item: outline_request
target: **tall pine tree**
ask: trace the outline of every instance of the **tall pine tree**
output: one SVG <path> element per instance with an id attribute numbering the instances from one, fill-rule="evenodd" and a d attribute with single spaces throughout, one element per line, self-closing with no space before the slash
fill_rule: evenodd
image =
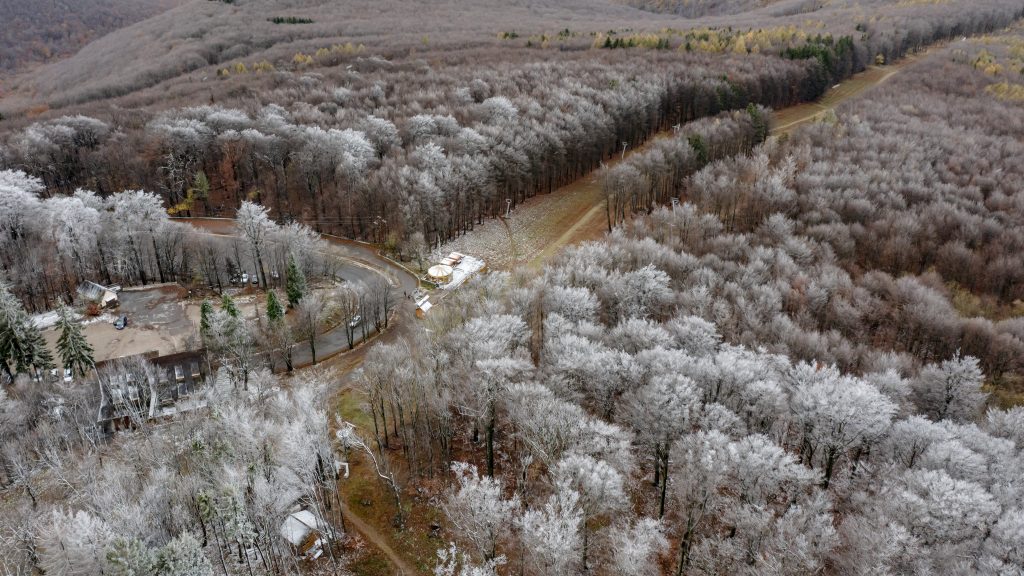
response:
<path id="1" fill-rule="evenodd" d="M 15 375 L 13 371 L 20 346 L 15 337 L 16 320 L 21 310 L 20 302 L 12 295 L 5 283 L 0 282 L 0 367 L 11 379 Z"/>
<path id="2" fill-rule="evenodd" d="M 277 297 L 274 290 L 269 290 L 268 293 L 266 308 L 267 306 L 266 315 L 271 325 L 275 325 L 283 319 L 284 311 Z"/>
<path id="3" fill-rule="evenodd" d="M 25 340 L 27 344 L 26 353 L 18 369 L 21 372 L 29 373 L 30 369 L 34 369 L 37 373 L 53 369 L 55 365 L 53 357 L 40 330 L 33 325 L 30 319 L 26 318 L 25 327 Z"/>
<path id="4" fill-rule="evenodd" d="M 11 377 L 21 373 L 37 372 L 54 368 L 53 358 L 40 331 L 34 324 L 20 303 L 9 290 L 5 284 L 0 283 L 0 368 Z"/>
<path id="5" fill-rule="evenodd" d="M 157 558 L 153 551 L 148 548 L 146 544 L 135 538 L 118 538 L 110 544 L 106 555 L 107 567 L 106 574 L 110 576 L 140 576 L 154 574 L 156 569 L 155 565 Z"/>
<path id="6" fill-rule="evenodd" d="M 240 318 L 240 312 L 233 300 L 229 295 L 225 293 L 222 298 L 221 306 L 223 311 L 229 315 L 234 318 Z"/>
<path id="7" fill-rule="evenodd" d="M 290 373 L 293 369 L 293 360 L 292 356 L 293 342 L 293 337 L 290 326 L 284 322 L 284 309 L 274 290 L 269 290 L 267 301 L 267 315 L 272 342 L 283 351 L 286 368 Z"/>
<path id="8" fill-rule="evenodd" d="M 209 335 L 211 324 L 211 319 L 214 313 L 214 309 L 212 303 L 208 300 L 204 299 L 201 305 L 200 312 L 200 336 L 205 340 Z"/>
<path id="9" fill-rule="evenodd" d="M 290 256 L 288 266 L 286 270 L 286 291 L 289 307 L 295 307 L 305 294 L 307 289 L 306 279 L 302 271 L 298 266 L 293 256 Z"/>
<path id="10" fill-rule="evenodd" d="M 74 375 L 83 376 L 94 367 L 94 351 L 85 338 L 80 325 L 71 319 L 71 313 L 66 307 L 62 307 L 59 312 L 58 328 L 62 331 L 57 342 L 57 350 L 65 369 L 70 369 Z"/>

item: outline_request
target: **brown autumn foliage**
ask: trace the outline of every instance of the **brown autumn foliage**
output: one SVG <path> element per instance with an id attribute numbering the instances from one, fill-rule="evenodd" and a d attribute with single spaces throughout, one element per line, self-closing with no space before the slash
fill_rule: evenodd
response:
<path id="1" fill-rule="evenodd" d="M 9 74 L 37 64 L 49 62 L 72 54 L 88 43 L 108 33 L 123 27 L 146 19 L 178 4 L 184 0 L 76 0 L 72 2 L 5 0 L 0 0 L 0 13 L 4 22 L 0 29 L 0 76 Z"/>

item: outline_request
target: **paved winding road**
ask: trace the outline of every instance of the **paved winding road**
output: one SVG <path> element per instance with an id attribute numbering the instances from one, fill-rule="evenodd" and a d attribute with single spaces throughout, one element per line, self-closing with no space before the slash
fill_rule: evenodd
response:
<path id="1" fill-rule="evenodd" d="M 417 288 L 417 280 L 407 269 L 380 255 L 373 246 L 328 235 L 322 235 L 327 244 L 325 253 L 343 264 L 337 275 L 348 282 L 368 284 L 381 278 L 387 280 L 395 290 L 396 310 L 395 324 L 391 324 L 382 336 L 396 332 L 397 324 L 405 324 L 414 319 L 414 303 L 402 295 L 411 293 Z M 317 363 L 329 361 L 350 350 L 344 324 L 340 324 L 333 329 L 316 337 Z M 238 236 L 233 220 L 224 218 L 176 218 L 212 235 L 223 236 Z M 300 368 L 313 364 L 308 343 L 298 342 L 293 352 L 294 367 Z M 361 361 L 365 346 L 352 350 L 353 358 L 338 358 L 340 364 L 348 363 L 356 357 Z M 363 342 L 360 329 L 356 336 L 356 344 Z M 371 333 L 370 340 L 376 336 Z"/>

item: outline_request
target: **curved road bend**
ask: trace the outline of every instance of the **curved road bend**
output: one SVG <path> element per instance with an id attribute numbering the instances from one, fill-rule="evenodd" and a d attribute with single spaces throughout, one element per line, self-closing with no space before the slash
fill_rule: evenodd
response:
<path id="1" fill-rule="evenodd" d="M 399 327 L 405 328 L 414 318 L 415 306 L 411 299 L 404 298 L 402 294 L 411 294 L 417 288 L 417 280 L 410 272 L 378 254 L 373 246 L 327 235 L 322 235 L 332 256 L 343 263 L 337 275 L 348 282 L 368 282 L 379 277 L 385 278 L 395 288 L 396 316 L 393 323 L 379 338 L 391 340 Z M 345 373 L 361 363 L 366 348 L 360 347 L 353 350 L 352 354 L 340 356 L 349 349 L 344 323 L 340 325 L 316 338 L 317 359 L 318 363 L 336 359 L 339 366 L 349 366 Z M 186 222 L 213 235 L 222 236 L 236 236 L 234 220 L 221 218 L 175 218 L 176 221 Z M 298 341 L 293 352 L 293 361 L 296 368 L 312 365 L 312 357 L 308 346 Z M 361 329 L 356 338 L 357 344 L 362 342 Z"/>

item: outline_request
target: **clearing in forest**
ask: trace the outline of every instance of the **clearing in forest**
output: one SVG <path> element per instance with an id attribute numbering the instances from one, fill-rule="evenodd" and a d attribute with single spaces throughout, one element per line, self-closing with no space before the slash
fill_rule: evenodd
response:
<path id="1" fill-rule="evenodd" d="M 608 228 L 600 182 L 596 170 L 551 193 L 534 196 L 518 206 L 508 218 L 489 220 L 465 235 L 447 242 L 434 253 L 435 259 L 452 251 L 478 255 L 486 261 L 490 269 L 511 271 L 525 266 L 536 269 L 565 246 L 599 238 Z M 891 66 L 873 66 L 853 76 L 829 90 L 816 102 L 801 104 L 776 111 L 773 118 L 773 134 L 787 133 L 883 82 L 920 57 L 922 53 L 901 60 Z M 654 136 L 643 145 L 629 151 L 627 155 L 646 148 L 656 139 L 671 136 L 666 130 Z M 617 157 L 607 164 L 612 165 L 621 159 Z"/>

